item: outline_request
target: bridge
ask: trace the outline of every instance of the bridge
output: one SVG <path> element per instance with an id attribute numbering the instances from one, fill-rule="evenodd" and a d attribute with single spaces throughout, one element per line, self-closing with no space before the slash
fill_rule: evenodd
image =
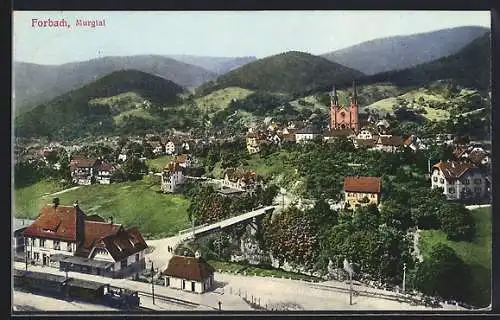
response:
<path id="1" fill-rule="evenodd" d="M 198 226 L 194 228 L 194 236 L 208 232 L 217 230 L 218 231 L 225 228 L 239 223 L 244 221 L 249 220 L 267 213 L 273 212 L 278 206 L 268 206 L 252 211 L 233 217 L 224 220 L 208 225 L 206 224 Z M 193 235 L 193 228 L 189 228 L 191 229 L 186 229 L 179 232 L 179 237 L 186 239 Z"/>

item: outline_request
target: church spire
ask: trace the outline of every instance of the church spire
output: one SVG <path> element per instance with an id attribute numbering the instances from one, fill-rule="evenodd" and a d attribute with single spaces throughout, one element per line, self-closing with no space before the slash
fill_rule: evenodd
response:
<path id="1" fill-rule="evenodd" d="M 331 101 L 332 105 L 338 106 L 338 98 L 336 89 L 335 85 L 333 85 L 331 95 Z"/>
<path id="2" fill-rule="evenodd" d="M 355 81 L 353 79 L 353 84 L 351 100 L 351 104 L 357 104 L 357 93 Z"/>

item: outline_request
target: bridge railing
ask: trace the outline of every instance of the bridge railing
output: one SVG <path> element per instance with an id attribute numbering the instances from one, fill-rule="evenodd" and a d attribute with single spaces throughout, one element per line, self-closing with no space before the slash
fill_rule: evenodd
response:
<path id="1" fill-rule="evenodd" d="M 190 229 L 187 229 L 179 231 L 179 235 L 182 235 L 193 231 L 193 228 L 188 228 Z M 206 223 L 195 227 L 194 229 L 195 231 L 201 228 L 203 228 L 209 225 Z"/>

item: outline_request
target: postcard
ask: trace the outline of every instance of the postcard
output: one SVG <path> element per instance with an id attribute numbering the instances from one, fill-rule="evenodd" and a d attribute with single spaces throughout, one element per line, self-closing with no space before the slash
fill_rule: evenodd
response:
<path id="1" fill-rule="evenodd" d="M 490 12 L 483 11 L 13 11 L 12 163 L 14 168 L 12 222 L 13 312 L 127 312 L 162 313 L 174 311 L 224 312 L 325 311 L 446 311 L 489 310 L 491 306 L 491 149 Z"/>

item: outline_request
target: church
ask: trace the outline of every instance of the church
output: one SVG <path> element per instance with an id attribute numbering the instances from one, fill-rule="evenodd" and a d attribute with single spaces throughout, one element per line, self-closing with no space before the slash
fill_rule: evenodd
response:
<path id="1" fill-rule="evenodd" d="M 334 85 L 330 97 L 331 95 L 330 115 L 329 130 L 331 131 L 347 129 L 352 129 L 357 135 L 360 126 L 359 119 L 358 106 L 356 88 L 354 81 L 353 80 L 353 85 L 352 92 L 350 96 L 350 102 L 349 106 L 343 106 L 339 104 L 337 93 L 335 86 Z"/>

